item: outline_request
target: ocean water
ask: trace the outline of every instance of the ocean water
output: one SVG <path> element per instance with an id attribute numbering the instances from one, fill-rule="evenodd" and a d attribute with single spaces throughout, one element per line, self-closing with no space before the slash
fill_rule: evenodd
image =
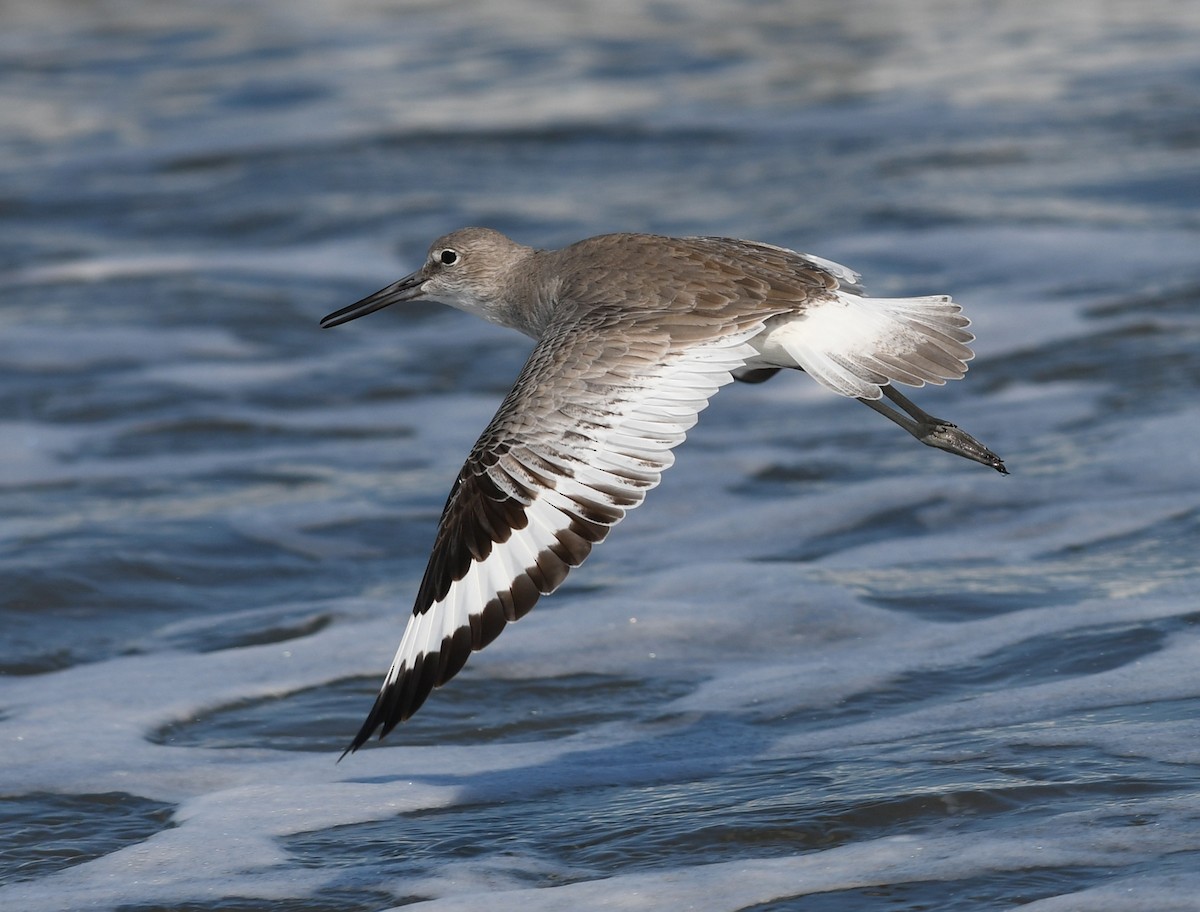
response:
<path id="1" fill-rule="evenodd" d="M 1200 908 L 1200 62 L 1200 6 L 1163 0 L 1118 5 L 1095 0 L 752 3 L 628 0 L 606 3 L 119 2 L 5 4 L 0 59 L 0 908 L 7 910 L 545 910 L 1194 910 Z M 954 293 L 975 323 L 977 358 L 965 381 L 912 394 L 1005 456 L 1010 478 L 923 447 L 870 412 L 799 375 L 721 391 L 651 496 L 572 577 L 385 740 L 335 763 L 368 709 L 400 635 L 450 481 L 528 354 L 528 341 L 444 308 L 421 304 L 322 332 L 317 319 L 413 269 L 432 237 L 465 224 L 487 224 L 540 247 L 612 230 L 744 236 L 806 250 L 854 267 L 874 294 Z"/>

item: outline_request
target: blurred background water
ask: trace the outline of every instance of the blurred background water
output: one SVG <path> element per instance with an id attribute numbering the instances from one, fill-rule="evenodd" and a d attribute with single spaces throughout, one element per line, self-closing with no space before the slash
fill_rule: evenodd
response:
<path id="1" fill-rule="evenodd" d="M 7 910 L 304 910 L 604 908 L 737 910 L 1200 909 L 1200 589 L 1195 557 L 1200 543 L 1200 6 L 1168 0 L 698 2 L 169 2 L 0 3 L 0 906 Z M 610 230 L 746 236 L 848 263 L 875 294 L 952 292 L 975 322 L 978 357 L 965 381 L 914 395 L 922 405 L 961 424 L 1008 459 L 1010 479 L 933 451 L 799 375 L 721 393 L 658 489 L 571 580 L 380 745 L 333 763 L 367 710 L 401 631 L 451 478 L 528 354 L 527 340 L 427 304 L 321 333 L 316 320 L 414 268 L 435 235 L 479 223 L 544 248 Z"/>

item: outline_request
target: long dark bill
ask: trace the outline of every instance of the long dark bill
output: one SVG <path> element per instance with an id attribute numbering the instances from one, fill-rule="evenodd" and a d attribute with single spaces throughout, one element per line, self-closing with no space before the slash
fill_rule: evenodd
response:
<path id="1" fill-rule="evenodd" d="M 418 272 L 403 278 L 353 304 L 325 316 L 320 322 L 321 328 L 331 328 L 374 312 L 396 303 L 412 300 L 420 296 L 420 290 L 425 278 Z"/>

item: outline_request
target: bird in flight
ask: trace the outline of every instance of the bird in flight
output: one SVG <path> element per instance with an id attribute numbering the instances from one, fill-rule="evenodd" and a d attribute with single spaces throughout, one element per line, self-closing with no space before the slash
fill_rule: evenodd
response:
<path id="1" fill-rule="evenodd" d="M 537 342 L 514 385 L 470 452 L 449 494 L 407 627 L 374 705 L 344 755 L 358 749 L 379 729 L 381 738 L 417 711 L 430 693 L 460 671 L 468 658 L 560 585 L 566 576 L 656 484 L 711 396 L 730 381 L 762 382 L 784 368 L 803 370 L 833 393 L 859 400 L 922 442 L 1008 474 L 1002 459 L 958 427 L 925 412 L 896 390 L 896 383 L 917 387 L 963 378 L 972 355 L 968 320 L 948 295 L 887 299 L 866 297 L 856 273 L 832 261 L 767 244 L 739 239 L 618 233 L 593 237 L 554 251 L 522 246 L 490 228 L 464 228 L 435 240 L 421 269 L 320 321 L 323 328 L 336 326 L 397 303 L 424 299 L 442 302 L 530 336 Z"/>

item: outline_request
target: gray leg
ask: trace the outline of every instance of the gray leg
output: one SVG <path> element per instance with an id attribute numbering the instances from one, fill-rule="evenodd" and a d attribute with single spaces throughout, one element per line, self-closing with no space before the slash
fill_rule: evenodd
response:
<path id="1" fill-rule="evenodd" d="M 972 437 L 950 422 L 931 416 L 895 390 L 892 385 L 882 387 L 882 392 L 906 414 L 902 414 L 879 400 L 858 399 L 864 404 L 898 425 L 924 444 L 949 452 L 994 468 L 1002 474 L 1009 474 L 1002 459 Z"/>
<path id="2" fill-rule="evenodd" d="M 756 368 L 752 369 L 742 368 L 737 370 L 733 371 L 733 376 L 736 381 L 752 384 L 762 383 L 769 379 L 779 372 L 782 368 Z"/>

